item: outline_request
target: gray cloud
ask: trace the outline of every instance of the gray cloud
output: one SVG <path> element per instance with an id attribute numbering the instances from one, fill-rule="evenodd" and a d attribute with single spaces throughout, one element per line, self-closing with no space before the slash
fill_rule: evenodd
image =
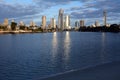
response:
<path id="1" fill-rule="evenodd" d="M 64 4 L 68 4 L 73 1 L 78 1 L 83 3 L 93 1 L 95 0 L 32 0 L 38 4 L 43 4 L 41 3 L 48 4 L 47 6 L 51 7 L 51 6 Z"/>
<path id="2" fill-rule="evenodd" d="M 3 15 L 1 17 L 2 21 L 4 18 L 11 18 L 20 17 L 28 15 L 33 15 L 37 13 L 39 12 L 35 9 L 31 9 L 33 8 L 36 7 L 31 5 L 27 6 L 23 6 L 18 4 L 14 5 L 12 5 L 4 3 L 0 3 L 0 8 L 1 12 L 0 10 L 0 15 Z"/>
<path id="3" fill-rule="evenodd" d="M 33 18 L 37 18 L 42 15 L 40 14 L 46 11 L 46 9 L 48 9 L 55 6 L 60 5 L 64 5 L 68 4 L 73 1 L 78 1 L 82 3 L 84 5 L 82 6 L 77 6 L 75 5 L 71 8 L 66 10 L 65 13 L 67 14 L 71 14 L 71 18 L 75 20 L 76 18 L 77 20 L 83 18 L 91 20 L 98 19 L 102 19 L 103 14 L 103 10 L 106 10 L 107 12 L 107 16 L 109 17 L 109 21 L 110 20 L 117 18 L 117 20 L 120 20 L 116 17 L 120 16 L 120 9 L 119 11 L 120 4 L 119 6 L 120 0 L 95 0 L 97 1 L 93 0 L 33 0 L 34 5 L 25 5 L 27 6 L 18 4 L 13 5 L 13 4 L 4 3 L 4 1 L 2 0 L 2 1 L 0 0 L 1 1 L 0 4 L 0 15 L 3 15 L 0 18 L 0 22 L 3 22 L 3 19 L 6 18 L 15 18 L 15 19 L 20 21 L 22 18 L 22 20 L 26 20 L 26 22 L 30 21 Z M 90 21 L 93 22 L 95 21 Z M 37 15 L 38 14 L 40 15 Z"/>
<path id="4" fill-rule="evenodd" d="M 74 7 L 68 10 L 72 11 L 71 12 L 71 14 L 72 18 L 77 19 L 85 18 L 86 19 L 92 20 L 93 23 L 93 19 L 95 22 L 94 18 L 99 19 L 101 19 L 102 21 L 103 17 L 102 19 L 103 15 L 103 11 L 106 10 L 107 12 L 108 21 L 110 22 L 119 23 L 114 21 L 119 21 L 120 19 L 117 17 L 120 16 L 120 9 L 119 11 L 120 4 L 119 6 L 120 0 L 114 0 L 116 1 L 110 0 L 99 0 L 97 1 L 90 3 L 86 3 L 81 7 L 77 6 L 79 7 Z"/>

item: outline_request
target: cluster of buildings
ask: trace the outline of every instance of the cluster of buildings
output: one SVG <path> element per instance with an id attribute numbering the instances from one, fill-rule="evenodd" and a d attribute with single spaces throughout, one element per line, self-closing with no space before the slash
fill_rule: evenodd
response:
<path id="1" fill-rule="evenodd" d="M 84 27 L 85 27 L 85 21 L 84 20 L 80 20 L 80 22 L 78 21 L 75 22 L 75 28 Z M 103 14 L 103 23 L 104 21 L 103 26 L 110 27 L 110 24 L 107 24 L 107 18 L 106 11 L 104 11 Z M 95 21 L 95 23 L 89 26 L 92 27 L 100 27 L 101 26 L 99 22 L 100 21 Z"/>
<path id="2" fill-rule="evenodd" d="M 70 26 L 70 16 L 68 15 L 66 15 L 64 19 L 64 10 L 62 9 L 59 10 L 58 21 L 58 28 L 62 30 L 68 29 L 72 28 Z"/>
<path id="3" fill-rule="evenodd" d="M 70 24 L 71 26 L 70 22 L 71 24 L 70 19 L 70 15 L 64 15 L 64 10 L 62 9 L 59 10 L 58 19 L 58 24 L 55 22 L 57 22 L 55 18 L 51 18 L 50 20 L 50 24 L 47 25 L 46 16 L 42 16 L 41 26 L 40 24 L 41 29 L 45 30 L 46 29 L 53 29 L 66 30 L 70 30 L 71 28 Z M 29 26 L 26 26 L 24 22 L 22 21 L 20 21 L 16 26 L 16 30 L 19 30 L 20 28 L 20 26 L 24 26 L 28 28 L 26 29 L 37 29 L 38 28 L 34 21 L 31 21 Z M 83 20 L 79 20 L 81 21 L 76 21 L 75 24 L 75 29 L 79 29 L 81 27 L 85 27 L 85 21 Z M 0 26 L 3 26 L 7 28 L 7 30 L 11 30 L 11 24 L 10 26 L 9 21 L 6 17 L 6 20 L 5 18 L 3 24 L 0 24 Z M 109 26 L 111 25 L 107 25 L 106 11 L 103 12 L 104 16 L 103 15 L 104 19 L 104 24 L 105 26 Z M 98 21 L 95 21 L 95 24 L 91 25 L 93 27 L 99 27 L 100 25 Z M 14 19 L 13 21 L 12 19 L 11 23 L 15 23 Z"/>
<path id="4" fill-rule="evenodd" d="M 47 25 L 46 16 L 42 16 L 42 19 L 40 27 L 44 30 L 45 29 L 53 29 L 66 30 L 71 29 L 70 22 L 70 16 L 68 15 L 65 16 L 64 14 L 64 10 L 62 9 L 59 10 L 58 19 L 58 24 L 55 22 L 57 22 L 55 18 L 51 18 L 50 20 L 50 24 Z M 20 26 L 24 26 L 30 29 L 37 29 L 38 28 L 34 21 L 31 21 L 29 26 L 26 26 L 24 22 L 22 21 L 20 21 L 16 26 L 16 30 L 19 30 L 20 28 Z M 4 20 L 3 24 L 0 24 L 0 26 L 2 26 L 6 28 L 8 29 L 6 30 L 10 30 L 11 28 L 11 24 L 9 24 L 9 20 L 7 18 L 5 19 Z M 15 23 L 13 19 L 11 22 L 11 23 Z"/>

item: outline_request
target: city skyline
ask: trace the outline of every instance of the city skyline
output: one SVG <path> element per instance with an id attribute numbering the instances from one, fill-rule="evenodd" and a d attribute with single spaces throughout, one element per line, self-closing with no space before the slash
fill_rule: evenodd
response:
<path id="1" fill-rule="evenodd" d="M 19 0 L 0 0 L 0 5 L 1 10 L 0 15 L 2 15 L 0 19 L 0 23 L 3 23 L 5 18 L 8 18 L 10 20 L 14 19 L 17 23 L 21 21 L 22 21 L 26 24 L 28 24 L 32 21 L 33 21 L 38 25 L 40 25 L 42 21 L 41 22 L 41 18 L 44 14 L 46 16 L 46 20 L 47 24 L 50 23 L 50 19 L 53 17 L 55 17 L 56 20 L 58 20 L 58 12 L 61 7 L 64 11 L 64 14 L 67 15 L 67 14 L 70 15 L 71 21 L 71 25 L 73 26 L 76 20 L 79 20 L 84 19 L 86 24 L 86 25 L 90 25 L 94 23 L 95 21 L 99 21 L 100 24 L 103 24 L 103 11 L 106 10 L 107 14 L 107 23 L 113 24 L 114 23 L 119 23 L 120 18 L 119 20 L 118 16 L 120 16 L 119 6 L 120 6 L 118 3 L 120 2 L 119 0 L 114 1 L 110 0 L 99 0 L 95 1 L 91 0 L 74 0 L 76 1 L 69 0 L 65 1 L 61 0 L 62 1 L 50 0 L 27 0 L 23 1 Z M 57 24 L 57 21 L 56 22 Z"/>

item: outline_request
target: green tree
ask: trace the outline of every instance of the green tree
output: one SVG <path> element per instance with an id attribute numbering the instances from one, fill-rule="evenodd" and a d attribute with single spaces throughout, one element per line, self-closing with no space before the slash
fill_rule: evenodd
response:
<path id="1" fill-rule="evenodd" d="M 21 31 L 22 30 L 25 30 L 25 26 L 20 26 Z"/>

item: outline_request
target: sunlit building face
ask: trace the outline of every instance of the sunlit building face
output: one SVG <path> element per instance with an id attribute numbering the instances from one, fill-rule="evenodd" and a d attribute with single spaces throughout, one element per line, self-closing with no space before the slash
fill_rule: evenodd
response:
<path id="1" fill-rule="evenodd" d="M 42 28 L 45 29 L 46 27 L 46 16 L 42 16 Z"/>
<path id="2" fill-rule="evenodd" d="M 4 20 L 3 26 L 4 24 L 4 26 L 8 26 L 9 22 L 7 18 L 5 19 Z"/>

